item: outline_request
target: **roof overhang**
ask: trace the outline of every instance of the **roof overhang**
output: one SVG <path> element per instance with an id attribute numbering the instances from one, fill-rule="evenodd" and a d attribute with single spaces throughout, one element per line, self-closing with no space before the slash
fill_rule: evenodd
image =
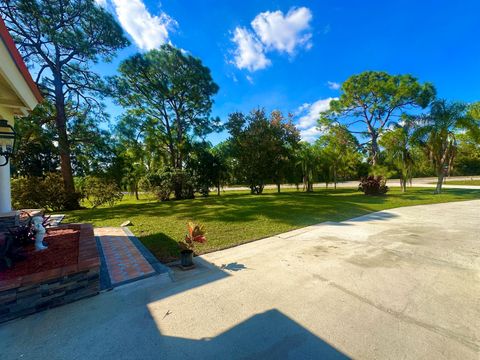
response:
<path id="1" fill-rule="evenodd" d="M 25 115 L 43 100 L 41 93 L 32 78 L 12 38 L 9 33 L 3 20 L 0 17 L 0 107 L 12 115 Z"/>

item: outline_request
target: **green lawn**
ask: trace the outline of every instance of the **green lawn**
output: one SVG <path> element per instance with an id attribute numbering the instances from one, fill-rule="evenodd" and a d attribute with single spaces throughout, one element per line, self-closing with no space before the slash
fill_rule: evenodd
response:
<path id="1" fill-rule="evenodd" d="M 449 189 L 440 195 L 432 195 L 432 189 L 410 189 L 404 195 L 397 188 L 393 188 L 386 197 L 368 197 L 352 189 L 325 190 L 321 189 L 309 194 L 295 191 L 290 191 L 278 194 L 272 190 L 260 196 L 251 195 L 246 192 L 233 191 L 219 197 L 215 195 L 205 198 L 200 197 L 193 200 L 159 202 L 147 199 L 137 201 L 127 196 L 122 202 L 111 208 L 86 209 L 67 213 L 66 222 L 89 222 L 97 226 L 119 226 L 124 220 L 131 220 L 134 225 L 130 229 L 163 263 L 174 259 L 179 255 L 177 242 L 182 240 L 186 231 L 186 221 L 193 220 L 206 224 L 208 235 L 208 242 L 198 247 L 198 253 L 204 253 L 229 247 L 301 227 L 327 221 L 337 221 L 344 220 L 374 211 L 404 206 L 476 199 L 480 199 L 480 191 Z"/>
<path id="2" fill-rule="evenodd" d="M 449 185 L 467 185 L 476 186 L 480 186 L 480 180 L 458 180 L 454 181 L 447 181 L 446 184 Z"/>

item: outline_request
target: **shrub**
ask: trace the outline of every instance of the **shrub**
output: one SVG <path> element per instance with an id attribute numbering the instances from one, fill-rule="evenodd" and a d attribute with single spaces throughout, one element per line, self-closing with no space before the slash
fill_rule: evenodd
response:
<path id="1" fill-rule="evenodd" d="M 69 199 L 64 189 L 63 180 L 61 175 L 57 173 L 50 173 L 43 177 L 22 177 L 12 180 L 11 188 L 12 190 L 12 203 L 13 207 L 18 209 L 25 208 L 40 208 L 52 211 L 58 211 L 63 210 L 68 207 Z M 76 196 L 78 201 L 81 197 L 81 194 L 77 193 Z"/>
<path id="2" fill-rule="evenodd" d="M 147 175 L 142 181 L 141 185 L 143 189 L 152 193 L 156 196 L 158 200 L 162 201 L 166 201 L 170 199 L 171 193 L 173 192 L 172 177 L 171 171 L 169 169 L 165 169 L 159 172 Z"/>
<path id="3" fill-rule="evenodd" d="M 195 196 L 195 179 L 188 171 L 182 170 L 176 170 L 172 173 L 173 175 L 173 180 L 172 185 L 175 193 L 175 197 L 177 200 L 184 199 L 193 199 Z"/>
<path id="4" fill-rule="evenodd" d="M 387 193 L 389 189 L 386 185 L 386 179 L 381 176 L 369 176 L 361 179 L 361 181 L 359 185 L 358 190 L 364 192 L 365 195 L 383 195 Z"/>
<path id="5" fill-rule="evenodd" d="M 85 178 L 84 187 L 84 195 L 87 200 L 93 208 L 106 204 L 111 207 L 117 202 L 123 198 L 123 194 L 119 186 L 113 181 L 97 177 L 90 176 Z"/>
<path id="6" fill-rule="evenodd" d="M 165 168 L 156 173 L 147 175 L 141 182 L 142 188 L 152 193 L 161 201 L 166 201 L 170 199 L 171 194 L 175 192 L 176 199 L 190 199 L 194 198 L 194 182 L 192 176 L 187 172 L 183 170 L 172 170 L 169 168 Z"/>

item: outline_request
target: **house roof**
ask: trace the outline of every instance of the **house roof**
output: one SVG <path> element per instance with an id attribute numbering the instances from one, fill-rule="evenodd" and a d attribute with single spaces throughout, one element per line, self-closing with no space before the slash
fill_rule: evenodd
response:
<path id="1" fill-rule="evenodd" d="M 37 86 L 33 80 L 29 71 L 21 55 L 15 45 L 14 41 L 11 36 L 2 18 L 0 16 L 0 37 L 8 51 L 11 57 L 18 69 L 21 74 L 25 80 L 28 86 L 38 102 L 42 102 L 43 98 Z"/>

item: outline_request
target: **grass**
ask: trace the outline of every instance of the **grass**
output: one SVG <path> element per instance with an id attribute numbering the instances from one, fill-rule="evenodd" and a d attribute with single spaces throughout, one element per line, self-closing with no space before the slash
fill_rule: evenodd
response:
<path id="1" fill-rule="evenodd" d="M 128 196 L 112 208 L 86 209 L 67 213 L 66 222 L 88 222 L 98 226 L 119 226 L 124 220 L 131 220 L 134 226 L 130 229 L 152 252 L 161 261 L 166 262 L 176 259 L 179 253 L 178 242 L 184 238 L 186 231 L 186 221 L 192 220 L 204 223 L 207 228 L 208 242 L 198 247 L 196 252 L 200 254 L 225 248 L 306 226 L 326 221 L 340 221 L 372 212 L 396 207 L 476 199 L 480 199 L 480 190 L 471 190 L 449 189 L 439 195 L 432 195 L 432 189 L 410 189 L 403 195 L 398 188 L 393 188 L 385 197 L 368 197 L 352 189 L 325 190 L 321 189 L 309 194 L 295 191 L 288 191 L 278 194 L 271 190 L 260 196 L 251 195 L 244 191 L 230 191 L 220 197 L 215 195 L 205 198 L 179 201 L 159 202 L 146 198 L 138 201 Z"/>
<path id="2" fill-rule="evenodd" d="M 480 180 L 454 180 L 450 181 L 447 181 L 446 184 L 449 185 L 465 185 L 476 186 L 480 186 Z"/>

